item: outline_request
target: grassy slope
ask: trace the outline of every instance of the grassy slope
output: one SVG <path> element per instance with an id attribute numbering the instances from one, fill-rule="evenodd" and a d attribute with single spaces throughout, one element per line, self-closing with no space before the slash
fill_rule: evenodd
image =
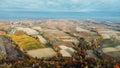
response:
<path id="1" fill-rule="evenodd" d="M 21 48 L 22 48 L 26 50 L 30 50 L 40 48 L 46 47 L 44 45 L 32 37 L 31 37 L 27 35 L 23 34 L 21 35 L 9 35 L 10 39 L 11 37 L 13 41 Z"/>
<path id="2" fill-rule="evenodd" d="M 103 48 L 111 47 L 115 47 L 120 44 L 110 39 L 105 39 L 99 42 L 100 44 L 100 46 L 101 44 Z"/>

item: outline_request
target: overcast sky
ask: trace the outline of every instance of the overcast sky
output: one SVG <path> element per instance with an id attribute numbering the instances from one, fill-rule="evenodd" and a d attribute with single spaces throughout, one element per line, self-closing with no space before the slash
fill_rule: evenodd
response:
<path id="1" fill-rule="evenodd" d="M 59 11 L 59 12 L 63 11 L 72 12 L 84 12 L 99 11 L 105 11 L 105 12 L 109 11 L 120 12 L 120 0 L 0 0 L 0 11 L 55 11 L 53 12 Z"/>

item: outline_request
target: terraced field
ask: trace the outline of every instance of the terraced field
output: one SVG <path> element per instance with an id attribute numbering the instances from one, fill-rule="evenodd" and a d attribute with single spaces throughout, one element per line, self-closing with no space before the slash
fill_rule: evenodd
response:
<path id="1" fill-rule="evenodd" d="M 36 39 L 25 34 L 17 35 L 13 34 L 9 34 L 11 35 L 8 35 L 15 43 L 16 44 L 22 49 L 25 50 L 29 50 L 41 48 L 44 48 L 45 46 L 37 40 Z"/>
<path id="2" fill-rule="evenodd" d="M 10 39 L 9 39 L 6 37 L 2 36 L 2 40 L 3 40 L 4 47 L 6 51 L 7 56 L 6 59 L 11 60 L 16 60 L 20 57 L 17 56 L 21 55 L 15 48 L 12 44 Z"/>
<path id="3" fill-rule="evenodd" d="M 3 41 L 1 35 L 0 37 L 0 60 L 4 58 L 5 56 L 6 58 L 6 52 Z M 4 54 L 3 55 L 3 53 L 4 53 Z"/>
<path id="4" fill-rule="evenodd" d="M 110 39 L 104 39 L 98 43 L 101 45 L 102 45 L 103 48 L 112 47 L 117 47 L 115 46 L 120 45 L 120 43 L 118 42 L 116 42 Z"/>
<path id="5" fill-rule="evenodd" d="M 0 36 L 0 59 L 1 61 L 4 57 L 6 60 L 15 60 L 19 59 L 19 55 L 23 56 L 21 55 L 23 54 L 20 54 L 17 50 L 16 48 L 15 50 L 15 48 L 12 44 L 10 39 L 4 36 Z"/>

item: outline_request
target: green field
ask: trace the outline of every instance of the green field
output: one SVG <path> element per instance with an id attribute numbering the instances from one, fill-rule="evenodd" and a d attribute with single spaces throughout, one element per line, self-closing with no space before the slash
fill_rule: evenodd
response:
<path id="1" fill-rule="evenodd" d="M 12 34 L 13 35 L 9 35 L 9 36 L 15 43 L 16 44 L 21 48 L 25 50 L 30 50 L 40 48 L 44 48 L 45 46 L 37 40 L 36 39 L 25 34 L 20 35 L 16 35 Z"/>

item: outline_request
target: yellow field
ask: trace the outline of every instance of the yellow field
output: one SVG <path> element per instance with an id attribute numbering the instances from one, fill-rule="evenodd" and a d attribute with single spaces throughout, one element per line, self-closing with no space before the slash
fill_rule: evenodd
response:
<path id="1" fill-rule="evenodd" d="M 11 35 L 8 35 L 15 43 L 16 44 L 21 48 L 25 50 L 30 50 L 40 48 L 46 47 L 45 46 L 34 38 L 29 36 L 25 34 L 17 35 L 13 34 L 9 34 Z"/>

